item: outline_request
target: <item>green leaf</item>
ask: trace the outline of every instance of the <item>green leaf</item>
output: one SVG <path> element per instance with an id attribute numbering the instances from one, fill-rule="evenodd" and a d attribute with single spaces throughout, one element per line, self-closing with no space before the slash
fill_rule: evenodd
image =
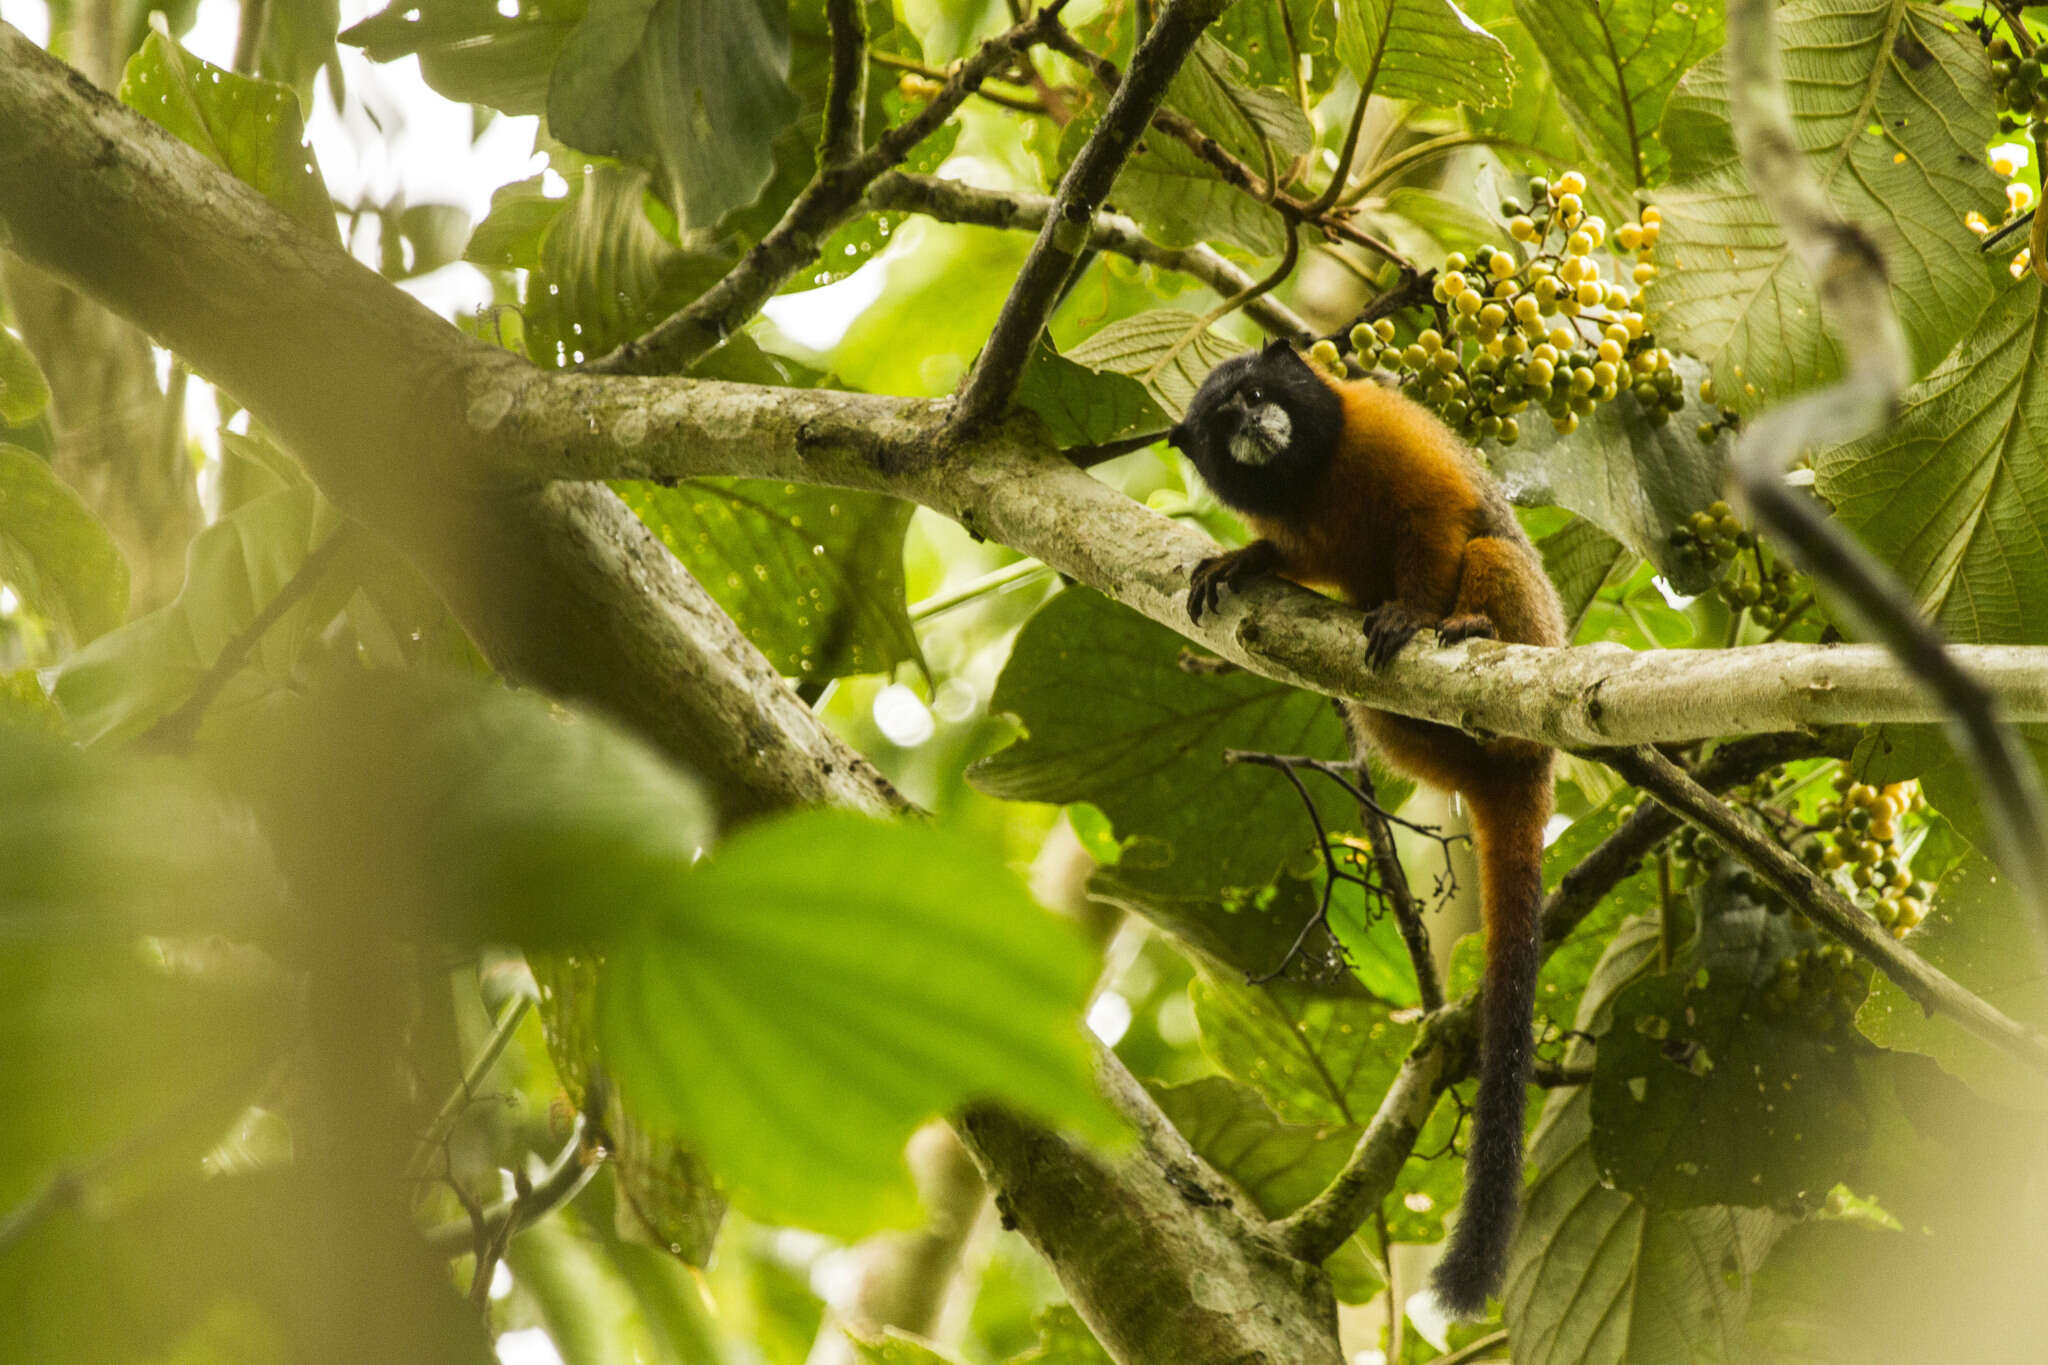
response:
<path id="1" fill-rule="evenodd" d="M 1940 881 L 1932 912 L 1907 943 L 1920 957 L 1999 1010 L 2037 1028 L 2048 1028 L 2048 957 L 2041 945 L 2037 920 L 2015 896 L 2011 882 L 1983 857 L 1973 856 Z M 1929 1013 L 1886 978 L 1879 978 L 1857 1018 L 1859 1029 L 1881 1045 L 1928 1055 L 1983 1096 L 2030 1109 L 2048 1108 L 2048 1089 L 2036 1071 L 1970 1033 L 1942 1013 Z"/>
<path id="2" fill-rule="evenodd" d="M 565 142 L 586 152 L 616 156 L 663 175 L 683 229 L 711 227 L 728 212 L 750 203 L 771 178 L 775 137 L 797 112 L 799 103 L 787 84 L 790 56 L 787 6 L 767 0 L 594 0 L 560 51 L 546 106 L 550 130 Z"/>
<path id="3" fill-rule="evenodd" d="M 33 354 L 22 340 L 4 327 L 0 327 L 0 424 L 18 427 L 25 426 L 39 416 L 48 404 L 50 396 L 48 385 Z"/>
<path id="4" fill-rule="evenodd" d="M 1319 58 L 1329 49 L 1320 23 L 1330 12 L 1315 0 L 1278 0 L 1274 3 L 1229 5 L 1205 36 L 1246 63 L 1243 79 L 1259 87 L 1289 87 L 1297 76 L 1297 67 L 1287 34 L 1291 23 L 1295 45 L 1302 55 Z M 1312 63 L 1310 91 L 1319 95 L 1328 89 L 1338 68 L 1336 63 L 1318 60 Z"/>
<path id="5" fill-rule="evenodd" d="M 144 934 L 249 934 L 270 921 L 282 890 L 269 853 L 243 816 L 182 763 L 109 760 L 46 732 L 0 725 L 0 800 L 10 817 L 0 824 L 0 941 L 129 942 Z M 126 959 L 109 967 L 128 974 Z"/>
<path id="6" fill-rule="evenodd" d="M 1125 375 L 1083 366 L 1059 354 L 1042 338 L 1022 376 L 1015 400 L 1043 418 L 1056 443 L 1064 448 L 1105 443 L 1134 432 L 1163 429 L 1169 422 L 1139 383 Z"/>
<path id="7" fill-rule="evenodd" d="M 888 673 L 903 661 L 925 666 L 904 598 L 903 539 L 914 508 L 909 503 L 877 494 L 752 480 L 704 479 L 669 488 L 646 484 L 621 484 L 618 490 L 631 509 L 662 539 L 783 675 L 815 682 L 855 673 Z"/>
<path id="8" fill-rule="evenodd" d="M 918 1124 L 975 1099 L 1000 1100 L 1100 1134 L 1115 1130 L 1093 1088 L 1079 1017 L 1096 965 L 1073 931 L 1035 906 L 998 860 L 974 843 L 934 827 L 879 823 L 843 812 L 813 811 L 747 826 L 686 882 L 667 912 L 635 915 L 602 970 L 599 1026 L 604 1055 L 628 1102 L 701 1151 L 741 1207 L 766 1220 L 852 1236 L 909 1216 L 914 1207 L 901 1149 Z"/>
<path id="9" fill-rule="evenodd" d="M 1315 142 L 1315 130 L 1290 93 L 1248 84 L 1245 62 L 1211 37 L 1205 35 L 1172 81 L 1167 98 L 1168 105 L 1191 119 L 1201 130 L 1264 176 L 1267 149 L 1271 148 L 1275 176 L 1284 182 L 1291 163 L 1308 154 Z"/>
<path id="10" fill-rule="evenodd" d="M 2048 644 L 2048 554 L 2043 554 L 2043 527 L 2048 525 L 2048 464 L 2042 460 L 2036 434 L 2048 427 L 2048 396 L 2031 380 L 2048 357 L 2048 329 L 2041 326 L 2042 288 L 2033 278 L 2004 286 L 1953 355 L 1906 395 L 1900 416 L 1871 438 L 1815 454 L 1816 485 L 1842 523 L 1893 569 L 1949 638 L 1967 644 Z"/>
<path id="11" fill-rule="evenodd" d="M 1727 864 L 1693 898 L 1703 925 L 1696 947 L 1664 973 L 1636 980 L 1611 999 L 1609 1024 L 1599 1035 L 1591 1093 L 1592 1151 L 1604 1179 L 1614 1187 L 1664 1209 L 1733 1204 L 1801 1214 L 1817 1207 L 1834 1184 L 1849 1175 L 1869 1136 L 1866 1100 L 1855 1065 L 1861 1042 L 1845 1025 L 1832 989 L 1808 969 L 1791 976 L 1802 992 L 1794 1005 L 1772 999 L 1785 962 L 1798 963 L 1821 946 L 1815 932 L 1729 888 Z"/>
<path id="12" fill-rule="evenodd" d="M 1732 441 L 1722 435 L 1710 446 L 1700 444 L 1695 428 L 1719 416 L 1696 398 L 1702 367 L 1683 357 L 1675 365 L 1686 383 L 1687 407 L 1661 426 L 1651 424 L 1631 393 L 1604 404 L 1570 436 L 1559 436 L 1550 422 L 1540 416 L 1528 422 L 1515 446 L 1487 445 L 1487 458 L 1516 502 L 1565 507 L 1581 515 L 1654 565 L 1681 592 L 1695 595 L 1708 589 L 1717 573 L 1703 561 L 1679 559 L 1669 538 L 1672 529 L 1719 498 Z"/>
<path id="13" fill-rule="evenodd" d="M 0 582 L 12 588 L 26 607 L 55 626 L 77 647 L 119 626 L 127 610 L 129 582 L 127 566 L 109 533 L 80 498 L 56 476 L 44 459 L 18 446 L 0 443 Z"/>
<path id="14" fill-rule="evenodd" d="M 580 175 L 570 172 L 570 194 L 555 213 L 544 207 L 554 201 L 498 192 L 490 215 L 469 247 L 468 257 L 529 268 L 524 313 L 528 356 L 543 366 L 562 366 L 603 355 L 691 301 L 723 275 L 732 262 L 722 254 L 681 251 L 651 221 L 648 173 L 604 163 L 583 163 Z"/>
<path id="15" fill-rule="evenodd" d="M 959 1365 L 955 1358 L 939 1352 L 921 1339 L 894 1328 L 887 1328 L 880 1335 L 871 1337 L 845 1329 L 845 1338 L 852 1348 L 855 1361 L 860 1365 Z"/>
<path id="16" fill-rule="evenodd" d="M 334 510 L 309 487 L 301 486 L 258 497 L 206 529 L 191 543 L 184 586 L 171 604 L 99 638 L 65 661 L 53 692 L 83 743 L 133 738 L 184 703 L 224 649 L 240 638 L 340 524 Z M 330 563 L 319 584 L 265 631 L 250 651 L 245 669 L 254 671 L 258 692 L 290 678 L 316 637 L 340 609 L 350 588 L 344 565 Z M 227 689 L 215 709 L 250 699 L 251 686 Z"/>
<path id="17" fill-rule="evenodd" d="M 1618 562 L 1631 558 L 1619 543 L 1586 518 L 1574 515 L 1562 527 L 1536 540 L 1536 547 L 1542 556 L 1545 570 L 1558 590 L 1573 634 L 1591 602 Z"/>
<path id="18" fill-rule="evenodd" d="M 583 951 L 572 953 L 527 953 L 541 991 L 540 1013 L 549 1057 L 578 1112 L 601 1100 L 605 1130 L 615 1145 L 610 1164 L 616 1175 L 617 1206 L 611 1223 L 642 1235 L 644 1240 L 691 1266 L 708 1266 L 727 1204 L 702 1161 L 690 1150 L 655 1132 L 625 1102 L 616 1086 L 593 1087 L 593 1079 L 606 1075 L 597 1030 L 599 954 Z"/>
<path id="19" fill-rule="evenodd" d="M 2003 185 L 1987 166 L 1982 149 L 1996 137 L 1993 95 L 1982 45 L 1939 9 L 1892 0 L 1800 0 L 1781 9 L 1778 24 L 1792 122 L 1810 166 L 1837 211 L 1872 234 L 1883 253 L 1917 373 L 1933 367 L 1970 328 L 1991 297 L 1992 276 L 1963 217 L 2003 203 Z M 1817 294 L 1774 220 L 1746 183 L 1729 128 L 1724 60 L 1717 53 L 1684 77 L 1667 106 L 1660 139 L 1671 152 L 1673 184 L 1658 195 L 1664 219 L 1657 259 L 1662 271 L 1647 288 L 1653 324 L 1664 343 L 1709 361 L 1722 402 L 1746 412 L 1833 379 L 1841 370 L 1841 351 Z"/>
<path id="20" fill-rule="evenodd" d="M 1587 153 L 1552 79 L 1541 51 L 1510 0 L 1475 0 L 1466 7 L 1507 50 L 1514 75 L 1513 98 L 1488 107 L 1463 110 L 1468 129 L 1498 141 L 1494 152 L 1510 167 L 1547 175 L 1560 166 L 1580 166 Z"/>
<path id="21" fill-rule="evenodd" d="M 1667 166 L 1666 148 L 1656 135 L 1666 103 L 1681 75 L 1722 43 L 1721 0 L 1591 0 L 1587 3 L 1561 4 L 1551 0 L 1516 0 L 1515 10 L 1548 67 L 1551 80 L 1573 129 L 1619 176 L 1623 186 L 1641 187 L 1660 183 Z"/>
<path id="22" fill-rule="evenodd" d="M 1334 708 L 1324 699 L 1248 673 L 1194 674 L 1180 669 L 1181 638 L 1090 591 L 1067 591 L 1041 608 L 1021 632 L 990 703 L 991 711 L 1014 713 L 1027 731 L 1025 739 L 969 768 L 971 784 L 1003 799 L 1094 803 L 1110 818 L 1119 838 L 1132 841 L 1119 864 L 1123 875 L 1160 891 L 1211 897 L 1222 887 L 1260 887 L 1271 881 L 1285 861 L 1313 842 L 1313 831 L 1299 798 L 1281 774 L 1251 765 L 1224 766 L 1225 748 L 1338 756 L 1346 744 Z M 1332 783 L 1312 788 L 1329 824 L 1342 826 L 1348 801 Z"/>
<path id="23" fill-rule="evenodd" d="M 1770 1212 L 1727 1208 L 1658 1210 L 1604 1184 L 1592 1153 L 1591 1101 L 1584 1086 L 1551 1092 L 1530 1145 L 1530 1162 L 1538 1174 L 1527 1190 L 1503 1297 L 1518 1365 L 1631 1365 L 1637 1361 L 1734 1362 L 1747 1360 L 1740 1348 L 1752 1277 L 1781 1221 Z M 1654 959 L 1659 929 L 1653 920 L 1635 919 L 1623 926 L 1594 972 L 1577 1023 L 1589 1033 L 1605 1030 L 1611 997 Z M 1584 1062 L 1583 1044 L 1567 1060 Z"/>
<path id="24" fill-rule="evenodd" d="M 1338 13 L 1337 55 L 1363 87 L 1380 96 L 1432 104 L 1483 106 L 1506 100 L 1512 84 L 1507 52 L 1500 42 L 1450 0 L 1361 0 L 1359 4 L 1341 6 Z"/>
<path id="25" fill-rule="evenodd" d="M 92 1203 L 61 1208 L 0 1248 L 0 1309 L 10 1326 L 0 1345 L 0 1362 L 139 1361 L 273 1362 L 360 1359 L 484 1364 L 495 1359 L 481 1318 L 453 1291 L 447 1267 L 436 1264 L 398 1207 L 360 1196 L 376 1185 L 298 1174 L 197 1180 L 195 1172 L 176 1185 L 112 1208 Z M 333 1269 L 346 1264 L 351 1273 L 338 1283 Z"/>
<path id="26" fill-rule="evenodd" d="M 1372 1116 L 1414 1038 L 1413 1024 L 1394 1022 L 1389 1008 L 1373 1000 L 1320 998 L 1287 981 L 1255 987 L 1205 974 L 1190 986 L 1204 1051 L 1227 1073 L 1262 1094 L 1279 1118 L 1288 1122 L 1336 1122 L 1359 1126 Z"/>
<path id="27" fill-rule="evenodd" d="M 509 114 L 546 113 L 550 79 L 564 44 L 585 14 L 588 0 L 520 0 L 511 16 L 501 12 L 501 0 L 397 0 L 386 9 L 341 33 L 339 41 L 361 47 L 373 61 L 388 62 L 417 53 L 423 78 L 439 93 L 456 102 L 483 104 Z"/>
<path id="28" fill-rule="evenodd" d="M 1110 199 L 1111 206 L 1132 216 L 1160 244 L 1181 247 L 1217 241 L 1233 244 L 1259 256 L 1277 256 L 1285 247 L 1286 220 L 1254 196 L 1224 181 L 1216 169 L 1181 142 L 1158 132 L 1148 132 L 1118 175 Z"/>
<path id="29" fill-rule="evenodd" d="M 216 744 L 216 762 L 256 811 L 301 897 L 341 896 L 329 913 L 360 913 L 369 927 L 471 943 L 504 941 L 541 946 L 603 942 L 622 918 L 660 911 L 682 894 L 687 871 L 711 838 L 711 807 L 692 780 L 643 743 L 604 721 L 489 683 L 387 672 L 339 676 L 253 718 Z"/>
<path id="30" fill-rule="evenodd" d="M 1208 328 L 1199 328 L 1200 316 L 1185 311 L 1164 309 L 1145 312 L 1105 326 L 1068 351 L 1065 358 L 1091 369 L 1108 371 L 1137 378 L 1163 411 L 1176 420 L 1214 366 L 1245 348 Z"/>
<path id="31" fill-rule="evenodd" d="M 325 241 L 339 241 L 332 202 L 305 140 L 298 100 L 289 86 L 239 75 L 197 59 L 160 31 L 153 31 L 125 67 L 119 98 L 244 182 Z"/>
<path id="32" fill-rule="evenodd" d="M 1225 1077 L 1208 1077 L 1184 1085 L 1150 1087 L 1163 1112 L 1205 1161 L 1239 1186 L 1268 1218 L 1285 1217 L 1315 1197 L 1335 1177 L 1358 1140 L 1360 1128 L 1336 1123 L 1298 1124 L 1280 1121 L 1254 1091 Z M 1339 1300 L 1348 1303 L 1364 1303 L 1385 1287 L 1358 1245 L 1349 1242 L 1324 1264 Z"/>
<path id="33" fill-rule="evenodd" d="M 1319 908 L 1320 886 L 1286 875 L 1266 889 L 1180 896 L 1158 889 L 1149 869 L 1141 866 L 1126 876 L 1118 865 L 1101 867 L 1088 881 L 1089 897 L 1145 918 L 1180 942 L 1234 971 L 1260 977 L 1278 968 Z M 1322 993 L 1351 996 L 1366 992 L 1390 1003 L 1413 1004 L 1416 990 L 1404 957 L 1389 956 L 1384 916 L 1369 930 L 1362 924 L 1362 907 L 1340 896 L 1333 904 L 1329 928 L 1311 929 L 1286 969 L 1287 979 Z M 1395 932 L 1392 954 L 1403 954 Z M 1082 804 L 1069 811 L 1095 809 Z"/>
<path id="34" fill-rule="evenodd" d="M 315 77 L 323 67 L 338 72 L 336 41 L 340 10 L 338 0 L 272 0 L 264 14 L 256 73 L 291 86 L 304 109 L 312 107 Z"/>
<path id="35" fill-rule="evenodd" d="M 1043 1310 L 1035 1319 L 1040 1341 L 1031 1350 L 1013 1358 L 1009 1365 L 1113 1365 L 1112 1361 L 1086 1325 L 1072 1308 L 1065 1304 L 1057 1304 Z"/>

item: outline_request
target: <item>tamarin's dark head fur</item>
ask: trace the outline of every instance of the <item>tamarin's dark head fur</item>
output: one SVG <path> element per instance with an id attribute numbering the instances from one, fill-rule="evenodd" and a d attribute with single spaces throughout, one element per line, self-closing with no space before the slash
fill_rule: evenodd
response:
<path id="1" fill-rule="evenodd" d="M 1197 391 L 1183 420 L 1170 431 L 1168 441 L 1185 453 L 1217 496 L 1232 507 L 1254 514 L 1281 517 L 1299 513 L 1316 494 L 1321 474 L 1337 451 L 1344 416 L 1339 396 L 1285 340 L 1275 340 L 1259 351 L 1238 356 L 1217 365 Z"/>

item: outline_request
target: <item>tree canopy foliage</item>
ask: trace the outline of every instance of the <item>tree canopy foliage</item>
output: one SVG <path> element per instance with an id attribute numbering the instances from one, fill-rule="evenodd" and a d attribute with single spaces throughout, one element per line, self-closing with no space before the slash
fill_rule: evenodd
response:
<path id="1" fill-rule="evenodd" d="M 520 1360 L 939 1365 L 1482 1359 L 1627 1365 L 2016 1358 L 2042 1335 L 2048 992 L 2041 911 L 1997 817 L 2026 804 L 1948 742 L 1941 713 L 1866 636 L 1871 605 L 1751 516 L 1731 474 L 1772 412 L 1862 383 L 1892 335 L 1906 383 L 1863 428 L 1762 458 L 1895 575 L 2037 761 L 2048 716 L 2048 465 L 2040 437 L 2048 30 L 2026 6 L 1858 0 L 1390 0 L 401 0 L 359 15 L 322 0 L 241 0 L 235 55 L 193 53 L 190 0 L 144 17 L 67 1 L 50 5 L 47 53 L 0 24 L 0 1041 L 16 1081 L 0 1153 L 0 1357 L 25 1360 Z M 1363 670 L 1354 611 L 1271 582 L 1195 624 L 1181 597 L 1196 558 L 1247 533 L 1162 439 L 1214 363 L 1271 336 L 1411 395 L 1473 444 L 1511 496 L 1567 606 L 1575 649 L 1416 646 L 1381 675 Z M 1479 983 L 1475 883 L 1456 805 L 1351 755 L 1332 695 L 1566 748 L 1547 863 L 1529 1188 L 1504 1298 L 1483 1323 L 1447 1323 L 1420 1286 L 1459 1201 Z M 319 103 L 361 113 L 358 59 L 406 62 L 476 121 L 534 115 L 534 163 L 475 221 L 456 203 L 335 198 L 305 134 Z M 1756 159 L 1778 90 L 1799 173 L 1833 242 L 1867 244 L 1886 326 L 1853 312 Z M 445 322 L 399 293 L 456 269 L 490 302 Z M 1763 23 L 1782 82 L 1760 95 L 1735 41 Z M 188 397 L 217 402 L 219 430 L 188 433 Z"/>

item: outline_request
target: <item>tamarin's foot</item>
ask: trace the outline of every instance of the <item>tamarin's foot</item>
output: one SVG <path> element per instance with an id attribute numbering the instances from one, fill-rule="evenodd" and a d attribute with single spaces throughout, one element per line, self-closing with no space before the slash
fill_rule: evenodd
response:
<path id="1" fill-rule="evenodd" d="M 1389 600 L 1365 612 L 1366 663 L 1376 670 L 1389 662 L 1412 638 L 1417 631 L 1431 624 L 1429 618 L 1404 602 Z"/>
<path id="2" fill-rule="evenodd" d="M 1188 609 L 1191 620 L 1199 624 L 1204 615 L 1216 607 L 1225 588 L 1235 589 L 1246 580 L 1279 568 L 1282 562 L 1278 547 L 1268 540 L 1257 540 L 1241 548 L 1200 562 L 1191 573 Z"/>
<path id="3" fill-rule="evenodd" d="M 1452 644 L 1469 639 L 1497 639 L 1497 631 L 1492 621 L 1483 615 L 1472 614 L 1448 619 L 1436 626 L 1436 633 L 1443 644 Z"/>

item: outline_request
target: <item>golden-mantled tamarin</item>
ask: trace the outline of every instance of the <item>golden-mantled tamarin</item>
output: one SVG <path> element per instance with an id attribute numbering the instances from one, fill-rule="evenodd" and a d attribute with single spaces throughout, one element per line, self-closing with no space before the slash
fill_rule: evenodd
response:
<path id="1" fill-rule="evenodd" d="M 1260 539 L 1194 568 L 1188 606 L 1195 620 L 1214 607 L 1223 588 L 1268 571 L 1364 608 L 1366 659 L 1377 668 L 1424 627 L 1446 642 L 1478 637 L 1545 646 L 1564 644 L 1565 628 L 1558 596 L 1505 498 L 1465 446 L 1420 405 L 1372 382 L 1326 380 L 1284 341 L 1224 362 L 1208 376 L 1170 436 L 1220 499 L 1241 513 Z M 1532 1061 L 1531 1019 L 1540 953 L 1541 858 L 1553 800 L 1550 751 L 1514 738 L 1483 742 L 1450 727 L 1351 705 L 1352 719 L 1393 767 L 1464 798 L 1477 838 L 1487 939 L 1479 1086 L 1462 1210 L 1432 1284 L 1446 1308 L 1475 1316 L 1501 1287 L 1521 1194 L 1523 1114 Z"/>

